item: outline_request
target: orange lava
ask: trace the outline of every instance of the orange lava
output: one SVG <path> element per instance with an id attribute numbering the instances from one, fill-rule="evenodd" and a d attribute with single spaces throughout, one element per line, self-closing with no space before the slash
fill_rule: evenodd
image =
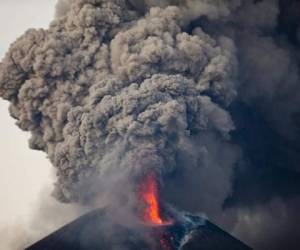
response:
<path id="1" fill-rule="evenodd" d="M 143 201 L 145 205 L 143 213 L 143 218 L 145 222 L 157 225 L 160 225 L 165 224 L 160 214 L 160 209 L 158 199 L 158 190 L 155 173 L 154 172 L 147 175 L 140 186 L 140 191 L 139 189 L 140 196 Z"/>
<path id="2" fill-rule="evenodd" d="M 170 225 L 173 223 L 172 220 L 164 220 L 161 215 L 161 212 L 159 204 L 158 189 L 156 174 L 155 172 L 150 172 L 142 181 L 139 187 L 138 193 L 141 200 L 143 204 L 142 211 L 142 218 L 145 223 L 158 226 Z M 168 237 L 163 235 L 159 235 L 159 241 L 160 249 L 165 250 L 173 250 L 169 241 Z"/>

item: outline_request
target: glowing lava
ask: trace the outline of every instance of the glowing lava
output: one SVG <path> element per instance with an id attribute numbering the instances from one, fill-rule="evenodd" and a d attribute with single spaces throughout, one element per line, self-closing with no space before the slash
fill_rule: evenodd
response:
<path id="1" fill-rule="evenodd" d="M 159 204 L 158 189 L 156 174 L 155 172 L 151 172 L 143 179 L 139 187 L 139 197 L 143 203 L 142 212 L 142 218 L 145 223 L 157 226 L 164 226 L 172 224 L 172 221 L 168 221 L 163 219 L 160 208 Z M 159 245 L 160 245 L 159 249 L 168 250 L 173 250 L 169 243 L 169 239 L 166 235 L 162 234 L 153 237 L 159 237 Z"/>
<path id="2" fill-rule="evenodd" d="M 166 223 L 167 222 L 164 222 L 160 214 L 160 209 L 158 199 L 158 189 L 156 180 L 156 176 L 154 172 L 148 174 L 145 178 L 140 186 L 139 193 L 141 198 L 145 205 L 143 213 L 143 219 L 145 222 L 157 225 L 162 225 Z"/>

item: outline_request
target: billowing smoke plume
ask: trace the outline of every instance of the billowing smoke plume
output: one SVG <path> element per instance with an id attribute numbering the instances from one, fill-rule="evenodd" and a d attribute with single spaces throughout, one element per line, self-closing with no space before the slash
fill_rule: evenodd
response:
<path id="1" fill-rule="evenodd" d="M 93 188 L 88 186 L 92 178 L 105 176 L 120 171 L 126 174 L 142 173 L 151 167 L 161 174 L 171 173 L 178 165 L 175 160 L 185 147 L 197 147 L 197 136 L 206 133 L 218 134 L 218 138 L 228 138 L 228 134 L 234 127 L 230 115 L 221 107 L 231 102 L 236 93 L 234 83 L 236 63 L 233 41 L 225 37 L 211 38 L 199 28 L 188 34 L 183 31 L 182 23 L 183 15 L 178 7 L 152 8 L 146 16 L 141 17 L 127 6 L 124 1 L 72 1 L 67 12 L 52 23 L 49 30 L 30 30 L 13 44 L 1 66 L 1 95 L 12 102 L 10 110 L 13 117 L 17 118 L 19 127 L 32 132 L 30 143 L 31 148 L 46 151 L 57 170 L 58 180 L 55 193 L 58 198 L 65 201 L 85 200 Z M 216 97 L 219 101 L 220 105 L 209 97 L 206 92 Z"/>
<path id="2" fill-rule="evenodd" d="M 299 202 L 285 201 L 299 196 L 299 123 L 300 86 L 299 81 L 299 14 L 293 10 L 300 5 L 297 1 L 263 0 L 259 1 L 225 0 L 150 0 L 146 1 L 124 0 L 60 0 L 57 5 L 56 17 L 47 30 L 29 30 L 13 44 L 0 65 L 0 96 L 11 102 L 10 111 L 20 128 L 31 132 L 30 148 L 45 151 L 58 172 L 54 195 L 60 200 L 66 202 L 94 202 L 95 197 L 127 196 L 134 187 L 134 179 L 152 170 L 159 174 L 164 197 L 178 207 L 196 212 L 203 211 L 215 220 L 232 228 L 237 223 L 238 232 L 242 237 L 250 227 L 242 213 L 255 213 L 261 215 L 261 222 L 272 223 L 265 215 L 274 197 L 282 203 L 297 207 Z M 271 246 L 253 238 L 248 241 L 261 249 Z M 283 210 L 290 211 L 289 205 L 283 205 Z M 290 223 L 283 223 L 286 228 Z"/>

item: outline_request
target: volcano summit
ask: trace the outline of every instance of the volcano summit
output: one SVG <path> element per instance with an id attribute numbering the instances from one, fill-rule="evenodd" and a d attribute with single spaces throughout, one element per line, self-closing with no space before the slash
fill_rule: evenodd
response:
<path id="1" fill-rule="evenodd" d="M 106 224 L 107 214 L 109 210 L 99 210 L 88 213 L 75 221 L 67 225 L 45 238 L 25 250 L 115 250 L 119 249 L 126 250 L 196 250 L 252 250 L 250 248 L 211 223 L 199 217 L 190 215 L 184 215 L 180 221 L 176 221 L 171 225 L 156 226 L 146 225 L 141 225 L 139 230 L 132 230 L 121 225 Z"/>

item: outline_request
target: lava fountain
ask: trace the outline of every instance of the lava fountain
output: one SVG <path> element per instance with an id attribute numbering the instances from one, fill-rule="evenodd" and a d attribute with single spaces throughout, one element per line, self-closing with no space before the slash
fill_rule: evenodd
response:
<path id="1" fill-rule="evenodd" d="M 144 223 L 149 224 L 153 226 L 168 226 L 173 224 L 172 220 L 166 219 L 161 215 L 162 213 L 159 201 L 159 195 L 158 190 L 157 177 L 155 172 L 151 172 L 142 179 L 138 192 L 139 193 L 139 197 L 142 203 L 142 219 Z M 172 248 L 169 243 L 168 236 L 163 233 L 155 236 L 161 239 L 159 239 L 160 248 L 166 250 L 171 250 Z"/>
<path id="2" fill-rule="evenodd" d="M 161 215 L 161 210 L 159 202 L 158 189 L 156 174 L 152 172 L 147 175 L 146 176 L 142 181 L 139 188 L 139 196 L 143 204 L 142 211 L 142 218 L 144 222 L 148 224 L 159 225 L 168 225 L 172 223 L 168 220 L 165 220 Z"/>

